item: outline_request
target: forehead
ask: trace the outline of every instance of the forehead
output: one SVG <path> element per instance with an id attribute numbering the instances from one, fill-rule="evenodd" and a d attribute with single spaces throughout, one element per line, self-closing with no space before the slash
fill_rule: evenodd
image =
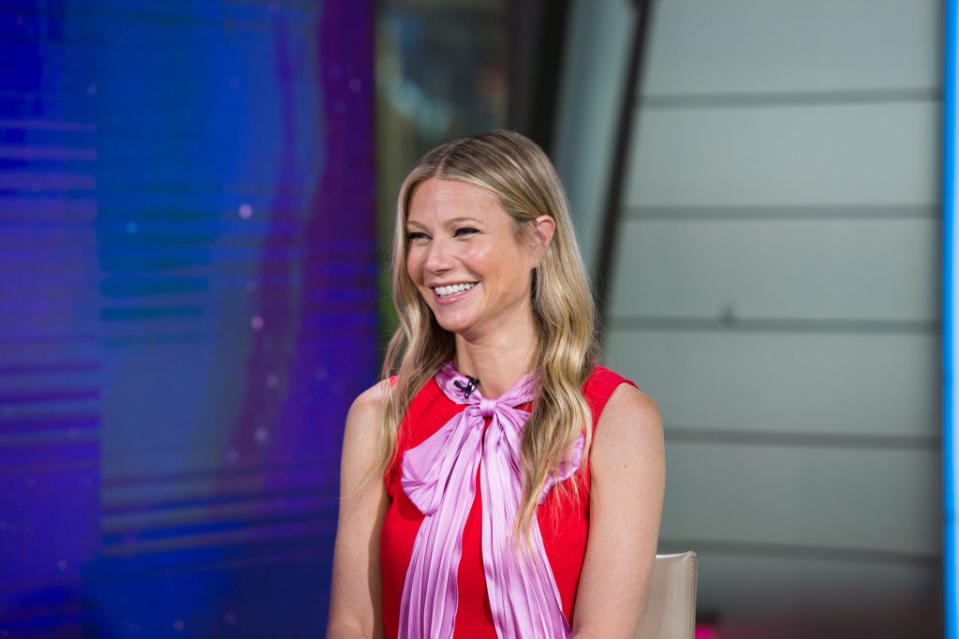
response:
<path id="1" fill-rule="evenodd" d="M 502 208 L 496 196 L 484 188 L 466 182 L 433 177 L 423 182 L 414 189 L 407 214 L 409 221 L 419 221 L 423 222 L 433 219 L 441 220 L 454 217 L 474 217 L 480 219 L 495 217 L 497 212 L 503 216 L 508 217 Z"/>

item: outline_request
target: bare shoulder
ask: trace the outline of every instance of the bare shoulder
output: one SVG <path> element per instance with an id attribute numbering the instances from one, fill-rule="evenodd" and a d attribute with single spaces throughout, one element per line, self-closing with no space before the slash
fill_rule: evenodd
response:
<path id="1" fill-rule="evenodd" d="M 626 464 L 633 460 L 647 460 L 663 457 L 663 428 L 660 412 L 654 400 L 648 395 L 634 386 L 625 383 L 619 385 L 609 399 L 599 419 L 593 440 L 593 450 L 591 454 L 591 461 L 598 471 L 608 465 Z"/>
<path id="2" fill-rule="evenodd" d="M 365 423 L 370 422 L 378 422 L 388 401 L 389 387 L 389 380 L 384 379 L 362 392 L 352 403 L 347 420 L 348 429 L 352 423 L 357 422 Z"/>
<path id="3" fill-rule="evenodd" d="M 344 477 L 361 477 L 375 466 L 381 452 L 382 432 L 381 426 L 389 391 L 389 380 L 383 380 L 360 394 L 354 401 L 347 416 L 343 442 L 342 472 Z"/>

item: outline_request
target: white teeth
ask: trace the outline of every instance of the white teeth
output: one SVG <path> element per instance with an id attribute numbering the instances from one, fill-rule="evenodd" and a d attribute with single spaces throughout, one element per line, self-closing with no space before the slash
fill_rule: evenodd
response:
<path id="1" fill-rule="evenodd" d="M 441 297 L 447 297 L 470 289 L 476 285 L 475 281 L 474 283 L 465 283 L 436 287 L 434 288 L 435 292 Z"/>

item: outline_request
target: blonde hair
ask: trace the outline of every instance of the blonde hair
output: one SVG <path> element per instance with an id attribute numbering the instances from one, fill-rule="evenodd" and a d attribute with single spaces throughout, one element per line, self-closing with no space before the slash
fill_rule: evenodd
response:
<path id="1" fill-rule="evenodd" d="M 540 392 L 524 430 L 521 448 L 523 480 L 522 496 L 514 528 L 514 540 L 528 530 L 541 492 L 551 472 L 566 458 L 581 433 L 586 435 L 581 467 L 585 467 L 592 431 L 592 415 L 580 389 L 598 361 L 598 348 L 594 331 L 594 305 L 585 269 L 575 237 L 563 187 L 549 159 L 535 143 L 518 133 L 499 130 L 443 144 L 426 154 L 411 171 L 399 190 L 391 269 L 393 299 L 400 322 L 387 348 L 383 369 L 384 378 L 396 373 L 397 381 L 390 391 L 383 422 L 383 468 L 394 459 L 399 426 L 414 396 L 455 353 L 454 336 L 440 327 L 406 272 L 408 242 L 405 226 L 413 193 L 418 185 L 432 177 L 463 181 L 490 191 L 516 224 L 518 234 L 527 223 L 544 214 L 555 220 L 555 233 L 532 277 L 532 307 L 538 342 L 534 361 L 539 374 Z M 561 485 L 563 493 L 575 497 L 576 493 Z"/>

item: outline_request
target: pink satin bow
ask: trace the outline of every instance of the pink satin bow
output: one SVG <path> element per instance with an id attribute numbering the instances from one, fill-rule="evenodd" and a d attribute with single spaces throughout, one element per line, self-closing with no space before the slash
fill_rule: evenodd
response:
<path id="1" fill-rule="evenodd" d="M 401 484 L 409 499 L 425 516 L 417 534 L 405 580 L 400 609 L 399 632 L 400 639 L 452 638 L 458 600 L 457 575 L 462 549 L 463 527 L 475 497 L 476 468 L 482 459 L 480 478 L 482 485 L 482 551 L 485 576 L 496 633 L 501 639 L 540 638 L 569 638 L 571 629 L 562 611 L 561 599 L 547 558 L 535 513 L 530 530 L 531 556 L 521 548 L 515 552 L 510 536 L 521 496 L 520 442 L 529 413 L 515 407 L 531 402 L 536 396 L 535 375 L 528 375 L 497 399 L 486 399 L 467 382 L 449 362 L 433 378 L 448 399 L 467 407 L 420 445 L 407 451 L 403 457 Z M 570 477 L 579 466 L 584 443 L 581 437 L 570 456 L 551 476 L 540 497 L 541 504 L 552 485 Z M 485 418 L 491 419 L 484 436 Z"/>

